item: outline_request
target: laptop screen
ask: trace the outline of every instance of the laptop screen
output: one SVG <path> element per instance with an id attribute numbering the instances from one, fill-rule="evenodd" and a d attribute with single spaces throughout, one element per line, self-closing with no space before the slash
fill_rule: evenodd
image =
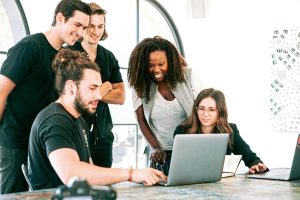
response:
<path id="1" fill-rule="evenodd" d="M 227 149 L 229 134 L 183 134 L 181 135 L 176 135 L 174 142 L 173 149 L 172 157 L 170 165 L 168 180 L 168 185 L 179 185 L 190 184 L 219 181 L 221 178 L 225 155 Z"/>

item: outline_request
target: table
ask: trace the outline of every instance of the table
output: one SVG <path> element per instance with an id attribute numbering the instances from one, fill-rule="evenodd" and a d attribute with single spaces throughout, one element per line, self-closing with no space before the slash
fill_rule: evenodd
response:
<path id="1" fill-rule="evenodd" d="M 117 192 L 117 199 L 125 200 L 146 199 L 156 200 L 179 199 L 213 199 L 234 200 L 241 199 L 245 200 L 258 199 L 269 199 L 292 200 L 300 200 L 300 180 L 287 182 L 288 181 L 278 181 L 266 180 L 250 179 L 243 176 L 245 175 L 238 175 L 235 177 L 222 178 L 220 182 L 190 185 L 166 187 L 162 186 L 156 186 L 146 187 L 142 185 L 128 182 L 113 185 L 113 187 Z M 55 190 L 53 188 L 48 190 L 9 194 L 0 196 L 0 200 L 15 200 L 19 199 L 26 200 L 28 199 L 33 200 L 40 200 L 49 199 Z"/>

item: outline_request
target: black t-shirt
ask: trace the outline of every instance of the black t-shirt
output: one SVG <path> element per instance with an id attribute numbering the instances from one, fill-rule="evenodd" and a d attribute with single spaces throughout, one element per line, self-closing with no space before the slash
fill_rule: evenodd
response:
<path id="1" fill-rule="evenodd" d="M 48 155 L 57 149 L 66 148 L 74 149 L 78 154 L 80 161 L 89 163 L 90 154 L 89 152 L 87 135 L 88 127 L 83 117 L 75 118 L 66 111 L 60 103 L 52 103 L 41 111 L 36 118 L 33 123 L 30 135 L 28 161 L 28 174 L 34 189 L 41 189 L 58 187 L 59 185 L 63 184 L 53 168 L 49 160 Z"/>
<path id="2" fill-rule="evenodd" d="M 54 86 L 54 74 L 51 68 L 52 61 L 57 52 L 50 44 L 42 32 L 25 37 L 13 47 L 9 49 L 7 57 L 2 66 L 0 73 L 5 76 L 11 79 L 16 85 L 9 95 L 7 101 L 2 120 L 0 123 L 0 145 L 12 148 L 27 150 L 29 134 L 32 123 L 38 113 L 57 97 Z"/>
<path id="3" fill-rule="evenodd" d="M 113 83 L 111 84 L 124 82 L 123 81 L 120 71 L 120 67 L 117 60 L 112 52 L 98 44 L 97 49 L 97 56 L 95 61 L 100 68 L 101 77 L 103 83 L 107 81 Z M 104 102 L 100 101 L 98 105 L 97 110 L 95 114 L 91 116 L 83 115 L 84 119 L 86 120 L 89 125 L 94 124 L 94 129 L 96 120 L 97 137 L 104 138 L 109 142 L 113 142 L 113 135 L 111 131 L 113 127 L 112 119 L 111 116 L 108 104 Z M 81 44 L 81 43 L 77 42 L 74 46 L 69 47 L 70 49 L 75 50 L 86 53 Z M 90 139 L 90 144 L 94 144 L 95 137 L 91 136 Z"/>

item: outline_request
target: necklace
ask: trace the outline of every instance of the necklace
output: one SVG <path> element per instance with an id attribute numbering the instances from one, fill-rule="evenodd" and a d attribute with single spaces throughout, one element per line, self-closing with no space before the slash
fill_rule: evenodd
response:
<path id="1" fill-rule="evenodd" d="M 61 97 L 56 101 L 61 104 L 67 112 L 73 116 L 73 117 L 77 118 L 82 114 L 78 113 L 78 112 L 75 108 L 71 106 L 71 107 L 64 103 L 63 99 Z"/>
<path id="2" fill-rule="evenodd" d="M 61 104 L 61 106 L 62 104 L 65 109 L 66 107 L 66 105 L 65 105 L 63 100 L 60 98 L 59 98 L 57 102 Z"/>

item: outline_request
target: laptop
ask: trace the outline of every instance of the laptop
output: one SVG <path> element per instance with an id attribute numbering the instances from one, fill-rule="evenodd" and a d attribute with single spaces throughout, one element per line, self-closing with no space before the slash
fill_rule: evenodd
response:
<path id="1" fill-rule="evenodd" d="M 295 149 L 294 156 L 291 168 L 274 168 L 269 171 L 265 173 L 259 174 L 250 174 L 246 176 L 249 178 L 267 179 L 276 180 L 288 181 L 300 179 L 300 133 L 297 139 L 296 147 Z"/>
<path id="2" fill-rule="evenodd" d="M 221 179 L 222 171 L 228 143 L 229 134 L 185 134 L 181 135 L 176 135 L 174 141 L 172 154 L 168 177 L 167 182 L 161 182 L 158 184 L 166 186 L 171 186 L 203 183 L 216 182 Z"/>

